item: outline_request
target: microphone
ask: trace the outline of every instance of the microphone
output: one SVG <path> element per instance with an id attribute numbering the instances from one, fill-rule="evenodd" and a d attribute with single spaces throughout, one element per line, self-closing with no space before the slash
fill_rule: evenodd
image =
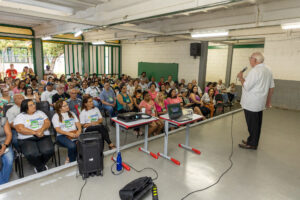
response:
<path id="1" fill-rule="evenodd" d="M 248 67 L 247 66 L 245 67 L 241 70 L 242 73 L 246 71 Z"/>

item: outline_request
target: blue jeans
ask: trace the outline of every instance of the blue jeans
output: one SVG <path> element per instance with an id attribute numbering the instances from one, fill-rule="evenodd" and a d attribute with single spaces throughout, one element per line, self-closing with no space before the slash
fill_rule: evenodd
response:
<path id="1" fill-rule="evenodd" d="M 14 148 L 15 146 L 15 149 L 19 152 L 20 152 L 20 148 L 18 142 L 18 135 L 15 129 L 11 129 L 12 133 L 12 144 Z"/>
<path id="2" fill-rule="evenodd" d="M 228 101 L 228 97 L 227 93 L 222 93 L 223 101 L 223 103 L 227 103 Z"/>
<path id="3" fill-rule="evenodd" d="M 107 110 L 109 113 L 110 117 L 115 117 L 116 115 L 113 107 L 112 106 L 104 105 L 103 103 L 103 109 Z"/>
<path id="4" fill-rule="evenodd" d="M 76 141 L 73 141 L 67 138 L 67 136 L 63 135 L 58 135 L 56 139 L 58 143 L 64 147 L 66 147 L 68 150 L 68 155 L 70 162 L 72 162 L 76 160 L 77 152 L 77 150 Z"/>
<path id="5" fill-rule="evenodd" d="M 12 171 L 12 167 L 14 158 L 14 154 L 12 149 L 11 147 L 7 147 L 9 148 L 9 151 L 1 156 L 2 162 L 2 170 L 0 172 L 0 185 L 3 184 L 7 183 L 9 181 L 11 172 Z"/>

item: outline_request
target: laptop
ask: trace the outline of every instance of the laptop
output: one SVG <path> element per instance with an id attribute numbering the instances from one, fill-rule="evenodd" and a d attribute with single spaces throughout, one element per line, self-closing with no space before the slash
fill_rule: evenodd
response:
<path id="1" fill-rule="evenodd" d="M 180 105 L 180 103 L 176 104 L 169 104 L 167 105 L 169 118 L 176 121 L 181 122 L 192 120 L 193 118 L 191 114 L 185 114 L 184 116 L 182 109 Z"/>

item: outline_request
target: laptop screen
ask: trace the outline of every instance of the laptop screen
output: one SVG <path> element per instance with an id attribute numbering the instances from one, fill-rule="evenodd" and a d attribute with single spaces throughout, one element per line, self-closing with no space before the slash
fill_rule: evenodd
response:
<path id="1" fill-rule="evenodd" d="M 176 119 L 182 116 L 182 110 L 180 105 L 179 103 L 177 104 L 169 104 L 167 105 L 168 109 L 169 118 L 172 119 Z"/>

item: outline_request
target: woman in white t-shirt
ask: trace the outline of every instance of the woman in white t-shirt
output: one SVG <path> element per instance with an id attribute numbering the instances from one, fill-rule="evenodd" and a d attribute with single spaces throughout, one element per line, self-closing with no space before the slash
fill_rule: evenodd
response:
<path id="1" fill-rule="evenodd" d="M 69 108 L 67 102 L 61 99 L 62 100 L 58 100 L 55 104 L 55 110 L 56 112 L 53 117 L 52 120 L 53 125 L 57 133 L 57 137 L 56 138 L 57 142 L 68 149 L 68 158 L 67 158 L 65 163 L 67 163 L 72 162 L 76 160 L 77 151 L 76 144 L 77 139 L 81 133 L 82 129 L 81 130 L 81 125 L 77 117 L 74 113 L 69 111 Z"/>
<path id="2" fill-rule="evenodd" d="M 108 143 L 109 147 L 109 149 L 115 148 L 115 146 L 111 141 L 107 130 L 102 124 L 102 120 L 103 122 L 102 116 L 98 108 L 94 107 L 93 98 L 94 97 L 89 96 L 85 98 L 84 97 L 82 104 L 82 111 L 80 114 L 80 122 L 86 132 L 98 131 L 101 135 L 102 134 L 103 139 Z"/>
<path id="3" fill-rule="evenodd" d="M 46 162 L 52 157 L 54 153 L 54 149 L 53 145 L 48 128 L 50 127 L 50 121 L 45 113 L 41 111 L 37 111 L 35 103 L 31 99 L 27 99 L 22 101 L 21 106 L 21 112 L 14 120 L 14 126 L 18 134 L 18 142 L 21 148 L 22 152 L 30 163 L 34 166 L 35 172 L 39 172 L 47 170 Z"/>

